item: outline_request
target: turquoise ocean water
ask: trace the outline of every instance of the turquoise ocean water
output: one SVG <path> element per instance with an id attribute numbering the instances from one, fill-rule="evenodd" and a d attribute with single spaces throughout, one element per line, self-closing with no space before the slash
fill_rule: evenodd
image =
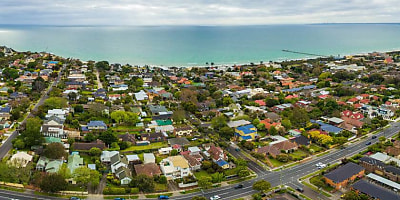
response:
<path id="1" fill-rule="evenodd" d="M 182 66 L 205 65 L 206 62 L 220 64 L 239 64 L 252 62 L 257 63 L 261 61 L 307 58 L 307 56 L 284 52 L 281 50 L 286 49 L 323 55 L 341 55 L 362 53 L 376 51 L 387 51 L 400 49 L 400 24 L 313 24 L 311 25 L 276 25 L 254 26 L 165 26 L 109 27 L 37 26 L 7 25 L 0 25 L 0 45 L 5 45 L 19 51 L 45 51 L 66 57 L 80 58 L 82 60 L 107 60 L 113 63 L 146 64 L 172 66 Z"/>

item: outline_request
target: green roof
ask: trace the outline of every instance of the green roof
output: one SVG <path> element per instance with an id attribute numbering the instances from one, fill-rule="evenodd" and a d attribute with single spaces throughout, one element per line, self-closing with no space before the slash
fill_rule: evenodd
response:
<path id="1" fill-rule="evenodd" d="M 172 121 L 170 120 L 156 120 L 157 125 L 160 126 L 172 125 Z"/>
<path id="2" fill-rule="evenodd" d="M 63 162 L 60 160 L 53 160 L 55 161 L 51 161 L 46 165 L 46 169 L 45 167 L 46 172 L 51 173 L 57 173 L 59 170 Z"/>
<path id="3" fill-rule="evenodd" d="M 68 157 L 68 167 L 70 170 L 72 174 L 73 172 L 73 171 L 83 165 L 83 158 L 81 158 L 79 154 L 73 154 Z"/>
<path id="4" fill-rule="evenodd" d="M 52 137 L 45 137 L 45 143 L 49 143 L 47 144 L 52 143 L 62 143 L 60 138 Z"/>

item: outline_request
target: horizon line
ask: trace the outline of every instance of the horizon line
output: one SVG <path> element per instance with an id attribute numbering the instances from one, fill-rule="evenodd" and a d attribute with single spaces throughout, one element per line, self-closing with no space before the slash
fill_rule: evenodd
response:
<path id="1" fill-rule="evenodd" d="M 353 24 L 355 25 L 372 24 L 370 25 L 377 24 L 375 25 L 384 24 L 392 24 L 394 25 L 399 24 L 400 26 L 400 22 L 337 22 L 339 23 L 334 22 L 332 23 L 297 23 L 265 24 L 207 24 L 172 24 L 163 24 L 155 25 L 157 24 L 151 25 L 152 24 L 144 25 L 109 25 L 105 24 L 89 25 L 80 24 L 72 25 L 74 24 L 69 25 L 55 24 L 12 24 L 0 23 L 0 26 L 36 26 L 69 27 L 161 27 L 174 26 L 178 27 L 179 26 L 183 27 L 188 26 L 209 27 L 226 26 L 224 27 L 233 26 L 264 26 L 297 25 L 338 25 L 342 24 L 345 25 L 349 25 Z"/>

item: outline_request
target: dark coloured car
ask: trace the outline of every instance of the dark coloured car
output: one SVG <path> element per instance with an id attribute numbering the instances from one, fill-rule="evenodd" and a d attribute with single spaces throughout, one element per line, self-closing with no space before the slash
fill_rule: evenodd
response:
<path id="1" fill-rule="evenodd" d="M 238 185 L 233 188 L 238 189 L 243 188 L 243 185 L 241 184 Z"/>
<path id="2" fill-rule="evenodd" d="M 296 189 L 296 190 L 303 193 L 304 191 L 304 189 L 299 187 L 297 188 Z"/>
<path id="3" fill-rule="evenodd" d="M 371 142 L 370 141 L 365 144 L 367 145 L 371 145 Z"/>
<path id="4" fill-rule="evenodd" d="M 80 200 L 80 198 L 76 197 L 70 197 L 70 200 Z"/>
<path id="5" fill-rule="evenodd" d="M 114 200 L 125 200 L 125 198 L 114 198 Z"/>
<path id="6" fill-rule="evenodd" d="M 372 135 L 372 139 L 376 139 L 378 137 L 374 135 L 373 137 Z"/>

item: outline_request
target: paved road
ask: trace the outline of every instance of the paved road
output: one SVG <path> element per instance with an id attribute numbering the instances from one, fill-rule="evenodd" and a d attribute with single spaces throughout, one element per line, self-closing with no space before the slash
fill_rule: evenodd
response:
<path id="1" fill-rule="evenodd" d="M 282 184 L 293 186 L 295 186 L 299 184 L 297 180 L 302 177 L 318 170 L 315 166 L 316 163 L 321 162 L 327 164 L 333 164 L 346 157 L 350 157 L 367 148 L 366 142 L 369 141 L 373 144 L 377 142 L 380 136 L 390 137 L 396 134 L 400 131 L 400 122 L 392 122 L 390 127 L 376 134 L 377 138 L 375 139 L 368 138 L 357 142 L 344 149 L 332 149 L 330 153 L 313 159 L 304 163 L 276 172 L 271 172 L 259 175 L 257 178 L 240 183 L 245 186 L 241 189 L 233 189 L 235 185 L 212 189 L 204 191 L 170 198 L 177 200 L 190 200 L 194 196 L 204 196 L 208 198 L 215 195 L 219 195 L 223 199 L 235 199 L 256 193 L 256 191 L 252 190 L 252 185 L 255 181 L 262 180 L 266 180 L 270 182 L 273 187 Z M 24 194 L 13 192 L 0 190 L 0 200 L 9 198 L 26 199 L 35 199 L 31 196 L 22 196 L 28 194 L 22 193 Z M 38 199 L 43 199 L 43 197 L 37 196 L 34 197 Z M 50 198 L 46 197 L 46 199 L 57 199 L 55 198 Z"/>
<path id="2" fill-rule="evenodd" d="M 24 200 L 58 200 L 62 199 L 60 198 L 45 196 L 38 195 L 25 193 L 21 193 L 12 191 L 4 190 L 0 190 L 0 200 L 9 200 L 13 199 Z"/>
<path id="3" fill-rule="evenodd" d="M 237 148 L 239 148 L 235 145 L 230 144 L 227 149 L 228 152 L 232 155 L 237 158 L 241 158 L 247 161 L 248 161 L 248 167 L 258 175 L 262 175 L 266 173 L 269 173 L 269 171 L 266 171 L 262 166 L 258 165 L 258 164 L 247 157 L 240 151 L 236 151 Z"/>
<path id="4" fill-rule="evenodd" d="M 292 186 L 300 185 L 297 180 L 302 177 L 306 175 L 314 172 L 318 170 L 315 166 L 318 162 L 333 164 L 339 161 L 343 158 L 352 156 L 367 148 L 366 142 L 369 141 L 373 144 L 377 142 L 380 136 L 390 137 L 396 134 L 400 131 L 400 123 L 398 122 L 391 123 L 392 126 L 377 134 L 376 133 L 377 139 L 372 140 L 371 138 L 365 139 L 355 143 L 344 149 L 332 149 L 330 153 L 313 159 L 304 163 L 282 170 L 278 172 L 272 172 L 261 175 L 254 179 L 240 183 L 244 185 L 244 188 L 240 189 L 233 189 L 234 185 L 208 190 L 204 192 L 204 196 L 208 198 L 214 195 L 218 195 L 224 199 L 234 199 L 250 195 L 256 193 L 256 191 L 252 190 L 252 184 L 256 181 L 261 179 L 266 180 L 270 182 L 272 186 L 277 186 L 281 184 L 286 184 Z M 200 192 L 172 198 L 172 199 L 181 200 L 190 200 L 194 196 L 203 196 Z"/>
<path id="5" fill-rule="evenodd" d="M 25 124 L 28 118 L 32 116 L 32 111 L 37 111 L 38 107 L 44 103 L 44 102 L 48 97 L 48 95 L 51 91 L 54 85 L 55 86 L 56 86 L 61 78 L 62 71 L 66 70 L 65 69 L 65 64 L 62 69 L 59 73 L 57 78 L 44 94 L 41 97 L 39 101 L 34 107 L 32 110 L 21 123 L 21 125 Z M 14 131 L 0 147 L 0 160 L 2 160 L 12 148 L 12 140 L 16 138 L 19 134 L 19 132 L 18 131 Z"/>

